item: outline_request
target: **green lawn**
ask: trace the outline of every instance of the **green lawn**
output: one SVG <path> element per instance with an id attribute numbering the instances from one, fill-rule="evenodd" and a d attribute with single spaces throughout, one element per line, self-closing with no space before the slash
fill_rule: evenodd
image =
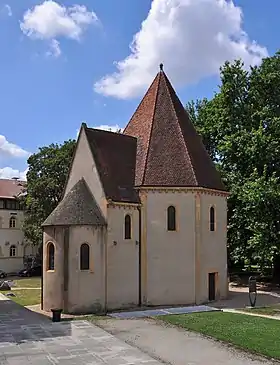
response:
<path id="1" fill-rule="evenodd" d="M 12 293 L 16 295 L 15 297 L 10 297 L 8 298 L 19 304 L 23 306 L 28 306 L 38 304 L 40 304 L 41 300 L 41 289 L 30 289 L 22 290 L 18 289 L 20 290 L 9 291 L 7 292 L 3 292 L 4 295 L 8 293 Z"/>
<path id="2" fill-rule="evenodd" d="M 29 278 L 21 278 L 13 279 L 16 288 L 40 288 L 41 286 L 41 277 L 31 277 Z"/>
<path id="3" fill-rule="evenodd" d="M 247 308 L 242 309 L 242 311 L 252 313 L 267 315 L 275 316 L 276 315 L 280 316 L 280 306 L 279 304 L 275 304 L 275 305 L 265 307 Z"/>
<path id="4" fill-rule="evenodd" d="M 208 313 L 200 313 L 181 315 L 173 315 L 160 317 L 161 320 L 184 328 L 196 332 L 213 337 L 213 338 L 227 342 L 246 350 L 263 355 L 275 358 L 280 359 L 280 339 L 279 335 L 280 331 L 280 321 L 276 320 L 233 313 L 213 312 Z"/>

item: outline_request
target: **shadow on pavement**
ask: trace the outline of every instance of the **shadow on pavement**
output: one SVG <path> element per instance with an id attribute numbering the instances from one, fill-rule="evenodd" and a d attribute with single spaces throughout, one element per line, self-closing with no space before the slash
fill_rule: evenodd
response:
<path id="1" fill-rule="evenodd" d="M 1 347 L 1 343 L 18 343 L 16 344 L 25 343 L 31 341 L 39 341 L 47 339 L 51 339 L 57 337 L 71 336 L 72 332 L 71 327 L 71 323 L 69 322 L 52 323 L 50 318 L 38 313 L 32 311 L 10 300 L 6 299 L 0 297 L 0 349 Z"/>

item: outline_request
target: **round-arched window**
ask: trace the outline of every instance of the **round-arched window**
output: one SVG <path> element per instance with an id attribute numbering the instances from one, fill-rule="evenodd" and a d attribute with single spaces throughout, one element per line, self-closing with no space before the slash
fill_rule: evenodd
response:
<path id="1" fill-rule="evenodd" d="M 51 242 L 49 242 L 47 248 L 47 270 L 54 270 L 55 266 L 55 248 L 53 243 Z"/>
<path id="2" fill-rule="evenodd" d="M 169 206 L 167 210 L 167 230 L 170 231 L 176 231 L 176 210 L 174 206 Z"/>
<path id="3" fill-rule="evenodd" d="M 89 270 L 90 264 L 90 249 L 88 244 L 84 243 L 83 243 L 80 248 L 80 270 Z"/>

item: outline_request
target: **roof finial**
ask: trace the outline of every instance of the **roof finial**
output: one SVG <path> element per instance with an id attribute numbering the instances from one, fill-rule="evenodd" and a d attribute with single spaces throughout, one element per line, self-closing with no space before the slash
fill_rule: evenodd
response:
<path id="1" fill-rule="evenodd" d="M 160 71 L 163 71 L 163 63 L 160 63 L 160 67 L 159 65 L 160 68 Z"/>

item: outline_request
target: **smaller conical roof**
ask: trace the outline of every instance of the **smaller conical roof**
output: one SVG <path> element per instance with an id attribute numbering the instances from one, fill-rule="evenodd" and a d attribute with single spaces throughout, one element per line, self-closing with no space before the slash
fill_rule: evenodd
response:
<path id="1" fill-rule="evenodd" d="M 78 181 L 70 191 L 58 205 L 45 221 L 42 226 L 57 226 L 80 225 L 93 225 L 98 226 L 105 225 L 106 223 L 102 213 L 95 199 L 90 191 L 88 186 L 83 178 Z"/>

